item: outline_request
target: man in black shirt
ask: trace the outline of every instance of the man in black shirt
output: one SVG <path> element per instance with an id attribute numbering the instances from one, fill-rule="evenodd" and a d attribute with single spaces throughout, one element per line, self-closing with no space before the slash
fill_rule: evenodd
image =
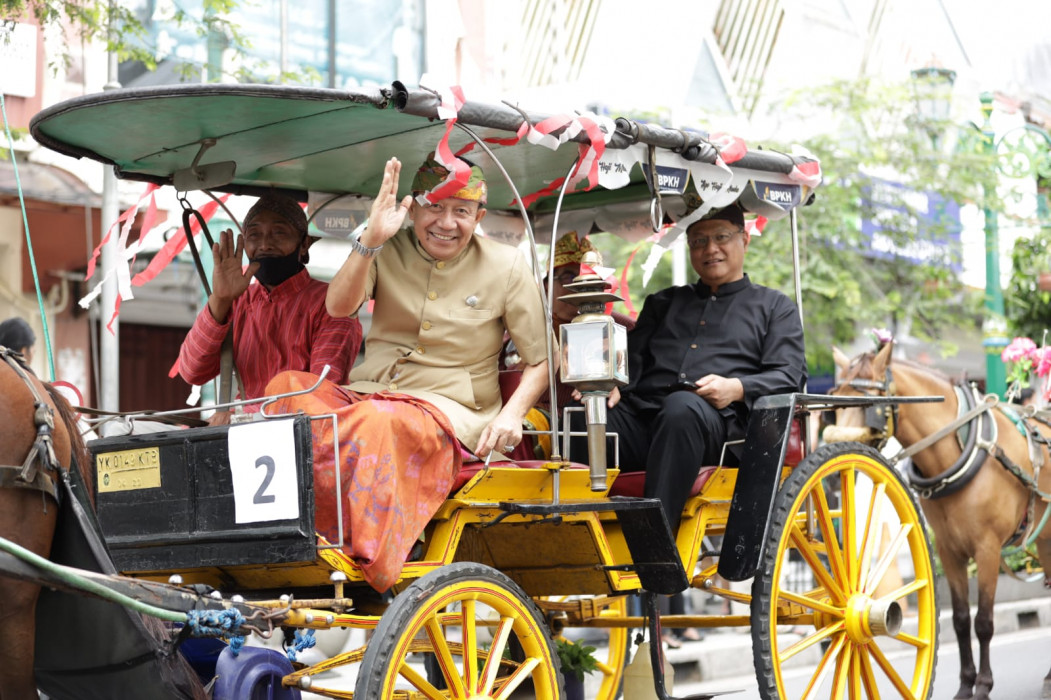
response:
<path id="1" fill-rule="evenodd" d="M 700 278 L 696 285 L 667 288 L 648 297 L 628 339 L 630 384 L 610 396 L 607 430 L 619 433 L 621 470 L 646 472 L 645 495 L 662 501 L 673 532 L 677 531 L 683 508 L 701 466 L 717 464 L 725 441 L 744 438 L 751 406 L 759 396 L 804 390 L 807 377 L 802 325 L 796 305 L 781 292 L 751 283 L 744 271 L 744 260 L 750 241 L 741 210 L 733 205 L 693 224 L 687 232 L 691 263 Z"/>

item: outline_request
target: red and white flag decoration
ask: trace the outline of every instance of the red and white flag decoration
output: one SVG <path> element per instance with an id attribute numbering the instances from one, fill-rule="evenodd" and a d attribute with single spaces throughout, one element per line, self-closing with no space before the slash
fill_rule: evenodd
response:
<path id="1" fill-rule="evenodd" d="M 812 189 L 818 187 L 822 181 L 822 174 L 820 164 L 816 157 L 808 150 L 802 146 L 798 145 L 793 145 L 791 152 L 792 156 L 798 158 L 806 158 L 810 161 L 796 164 L 789 176 L 792 180 Z"/>
<path id="2" fill-rule="evenodd" d="M 725 164 L 731 164 L 741 159 L 747 152 L 747 146 L 744 140 L 738 137 L 722 132 L 711 133 L 708 140 L 718 151 L 717 159 Z"/>
<path id="3" fill-rule="evenodd" d="M 186 246 L 186 238 L 182 230 L 170 239 L 153 258 L 147 268 L 132 278 L 131 267 L 147 239 L 154 232 L 157 213 L 155 193 L 159 186 L 150 183 L 138 201 L 120 216 L 103 238 L 88 261 L 86 280 L 94 276 L 103 246 L 108 242 L 117 225 L 121 224 L 121 232 L 117 242 L 116 258 L 111 268 L 106 270 L 102 280 L 97 283 L 93 289 L 78 302 L 81 307 L 86 309 L 101 293 L 104 284 L 112 277 L 116 277 L 118 289 L 113 310 L 106 327 L 112 335 L 114 321 L 118 316 L 122 300 L 134 299 L 133 286 L 141 286 L 152 279 Z M 128 240 L 138 210 L 148 197 L 149 202 L 143 218 L 138 240 L 129 245 Z M 206 221 L 214 214 L 220 203 L 212 201 L 200 209 Z M 199 227 L 195 218 L 191 222 L 191 231 L 197 234 Z M 220 201 L 225 201 L 230 195 L 224 195 Z"/>
<path id="4" fill-rule="evenodd" d="M 106 326 L 109 331 L 113 333 L 112 325 L 119 312 L 122 299 L 132 299 L 134 296 L 132 291 L 130 267 L 145 237 L 153 227 L 156 211 L 155 192 L 158 186 L 150 183 L 139 199 L 115 221 L 94 251 L 88 262 L 86 280 L 92 278 L 103 247 L 108 243 L 117 225 L 122 223 L 119 237 L 116 244 L 116 258 L 111 268 L 106 270 L 103 278 L 92 290 L 79 301 L 79 305 L 86 309 L 95 298 L 100 295 L 103 286 L 111 276 L 115 276 L 118 290 L 113 311 Z M 129 247 L 128 240 L 134 220 L 141 205 L 148 197 L 149 203 L 143 221 L 139 240 Z"/>
<path id="5" fill-rule="evenodd" d="M 417 196 L 416 201 L 422 206 L 435 203 L 455 193 L 467 185 L 471 175 L 470 167 L 452 152 L 449 142 L 449 137 L 457 120 L 458 112 L 465 102 L 464 95 L 461 87 L 453 86 L 446 92 L 453 97 L 450 103 L 445 96 L 438 108 L 438 116 L 446 121 L 446 129 L 435 149 L 435 159 L 448 170 L 449 174 L 441 183 L 432 189 Z"/>
<path id="6" fill-rule="evenodd" d="M 765 216 L 758 216 L 754 219 L 745 221 L 745 228 L 750 236 L 757 235 L 762 235 L 768 220 Z"/>
<path id="7" fill-rule="evenodd" d="M 579 144 L 577 162 L 569 177 L 568 189 L 572 190 L 587 178 L 587 183 L 584 192 L 594 188 L 599 182 L 600 162 L 606 146 L 614 131 L 613 124 L 609 119 L 592 114 L 579 114 L 575 116 L 564 114 L 548 118 L 529 128 L 526 138 L 531 143 L 555 150 L 562 144 L 575 137 L 583 130 L 586 134 L 589 142 Z M 527 208 L 540 198 L 552 194 L 564 185 L 566 177 L 559 177 L 543 188 L 522 197 L 522 204 Z"/>

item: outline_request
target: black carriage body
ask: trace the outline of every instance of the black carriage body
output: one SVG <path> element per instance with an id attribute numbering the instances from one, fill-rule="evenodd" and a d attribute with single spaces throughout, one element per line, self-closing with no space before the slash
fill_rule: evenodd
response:
<path id="1" fill-rule="evenodd" d="M 99 522 L 117 570 L 128 572 L 157 572 L 186 569 L 311 561 L 316 557 L 311 433 L 309 417 L 295 417 L 293 426 L 298 502 L 298 518 L 268 522 L 235 522 L 234 485 L 230 466 L 228 440 L 229 426 L 214 427 L 99 439 L 89 443 L 96 479 L 96 502 Z M 153 486 L 129 482 L 142 477 L 115 476 L 110 468 L 115 460 L 144 462 L 159 485 Z M 126 479 L 121 485 L 105 484 L 107 480 Z"/>

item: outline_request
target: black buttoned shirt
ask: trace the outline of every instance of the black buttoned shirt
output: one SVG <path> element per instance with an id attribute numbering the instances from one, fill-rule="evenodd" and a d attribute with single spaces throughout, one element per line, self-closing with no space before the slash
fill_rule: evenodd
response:
<path id="1" fill-rule="evenodd" d="M 796 305 L 781 292 L 751 283 L 746 274 L 741 280 L 722 285 L 715 294 L 704 283 L 668 288 L 647 297 L 634 329 L 628 334 L 630 383 L 621 391 L 629 406 L 639 409 L 656 409 L 675 384 L 684 381 L 693 382 L 709 374 L 740 379 L 744 389 L 744 401 L 735 403 L 721 411 L 725 417 L 736 416 L 743 428 L 752 405 L 759 396 L 805 390 L 807 374 L 802 325 Z"/>

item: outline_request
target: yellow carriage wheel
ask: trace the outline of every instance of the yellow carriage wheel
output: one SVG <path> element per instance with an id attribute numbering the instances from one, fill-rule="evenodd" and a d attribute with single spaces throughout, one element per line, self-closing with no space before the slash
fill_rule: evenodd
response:
<path id="1" fill-rule="evenodd" d="M 527 696 L 542 700 L 559 700 L 564 690 L 560 668 L 551 637 L 536 606 L 512 580 L 490 567 L 473 563 L 454 563 L 427 574 L 397 596 L 382 617 L 364 655 L 355 689 L 355 697 L 377 700 L 428 699 L 493 700 Z"/>
<path id="2" fill-rule="evenodd" d="M 837 443 L 819 448 L 800 463 L 782 483 L 772 512 L 760 568 L 753 583 L 752 618 L 753 655 L 762 698 L 929 698 L 932 691 L 937 648 L 938 626 L 933 565 L 926 530 L 915 500 L 899 474 L 874 450 L 857 443 Z"/>

